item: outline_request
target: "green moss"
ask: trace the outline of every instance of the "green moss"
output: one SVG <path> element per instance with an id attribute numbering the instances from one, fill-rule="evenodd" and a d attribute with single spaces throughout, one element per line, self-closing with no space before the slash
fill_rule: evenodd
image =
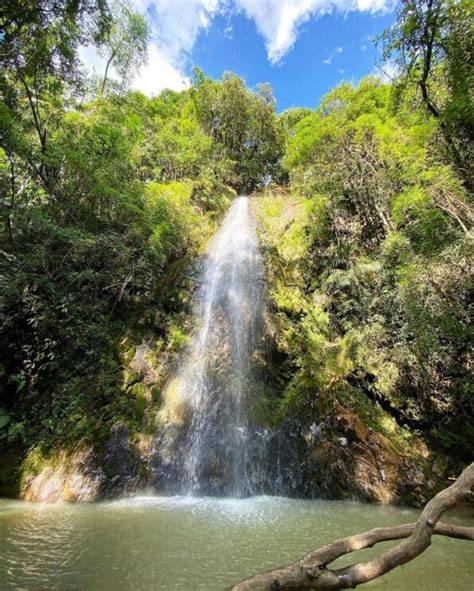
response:
<path id="1" fill-rule="evenodd" d="M 123 356 L 124 362 L 127 366 L 132 361 L 135 355 L 136 351 L 136 347 L 135 346 L 131 346 L 124 352 Z"/>
<path id="2" fill-rule="evenodd" d="M 133 385 L 140 380 L 143 376 L 143 372 L 138 372 L 129 367 L 125 369 L 123 373 L 123 377 L 124 389 L 126 389 L 131 385 Z"/>
<path id="3" fill-rule="evenodd" d="M 187 344 L 188 340 L 188 336 L 183 332 L 179 326 L 172 322 L 169 327 L 169 335 L 168 350 L 174 352 L 179 350 L 183 348 Z"/>
<path id="4" fill-rule="evenodd" d="M 145 394 L 145 389 L 142 383 L 136 383 L 131 386 L 129 390 L 129 394 L 130 394 L 136 398 L 140 396 L 144 396 Z"/>
<path id="5" fill-rule="evenodd" d="M 150 390 L 150 392 L 152 399 L 154 402 L 158 402 L 161 398 L 161 392 L 162 394 L 161 387 L 160 389 L 157 385 L 153 385 Z"/>
<path id="6" fill-rule="evenodd" d="M 136 394 L 135 401 L 135 414 L 138 421 L 141 421 L 143 418 L 145 409 L 147 405 L 147 400 L 144 392 L 139 392 L 141 393 Z"/>
<path id="7" fill-rule="evenodd" d="M 147 405 L 148 399 L 146 389 L 142 383 L 136 383 L 128 389 L 128 393 L 134 398 L 134 402 L 135 416 L 140 423 L 143 418 L 144 412 Z"/>
<path id="8" fill-rule="evenodd" d="M 66 465 L 68 460 L 68 454 L 63 450 L 56 450 L 51 453 L 45 453 L 44 449 L 39 446 L 29 450 L 21 466 L 20 473 L 20 487 L 22 487 L 27 477 L 35 476 L 41 473 L 46 468 L 56 468 L 61 465 Z"/>
<path id="9" fill-rule="evenodd" d="M 51 463 L 51 458 L 44 457 L 45 456 L 40 448 L 33 448 L 29 450 L 29 451 L 22 465 L 22 479 L 26 477 L 26 476 L 39 474 L 46 466 Z"/>

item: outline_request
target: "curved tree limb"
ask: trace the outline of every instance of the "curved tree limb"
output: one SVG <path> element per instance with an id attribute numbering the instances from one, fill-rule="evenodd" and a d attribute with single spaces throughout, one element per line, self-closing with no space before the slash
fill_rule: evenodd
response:
<path id="1" fill-rule="evenodd" d="M 260 574 L 232 586 L 231 591 L 244 591 L 327 590 L 350 589 L 379 577 L 393 569 L 412 560 L 430 546 L 432 534 L 441 535 L 474 541 L 474 528 L 456 526 L 438 522 L 443 512 L 461 503 L 474 500 L 474 462 L 467 467 L 453 484 L 439 493 L 427 504 L 416 522 L 394 527 L 379 528 L 338 540 L 312 552 L 293 564 Z M 380 542 L 400 539 L 405 540 L 371 560 L 335 570 L 327 569 L 328 564 L 340 557 L 351 552 L 371 547 Z"/>

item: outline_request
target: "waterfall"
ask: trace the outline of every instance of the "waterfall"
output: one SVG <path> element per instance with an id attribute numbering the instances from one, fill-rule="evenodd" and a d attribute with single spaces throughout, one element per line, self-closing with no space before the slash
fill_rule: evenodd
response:
<path id="1" fill-rule="evenodd" d="M 165 393 L 164 419 L 168 426 L 159 444 L 162 467 L 174 492 L 193 494 L 216 494 L 241 496 L 254 493 L 261 466 L 266 437 L 266 432 L 253 426 L 249 418 L 249 409 L 258 395 L 254 377 L 254 364 L 261 341 L 264 304 L 262 294 L 263 266 L 258 247 L 255 225 L 247 197 L 237 197 L 231 206 L 220 229 L 208 247 L 199 283 L 194 312 L 198 326 L 184 355 L 176 376 L 169 385 Z"/>

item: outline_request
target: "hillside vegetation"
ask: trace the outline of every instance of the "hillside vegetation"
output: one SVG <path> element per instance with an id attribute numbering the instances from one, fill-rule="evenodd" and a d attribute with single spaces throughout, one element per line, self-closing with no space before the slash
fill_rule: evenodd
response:
<path id="1" fill-rule="evenodd" d="M 278 324 L 277 341 L 288 356 L 280 375 L 289 377 L 280 404 L 302 414 L 315 389 L 320 393 L 318 404 L 323 407 L 336 399 L 356 405 L 370 399 L 371 414 L 380 406 L 400 426 L 427 434 L 431 443 L 462 459 L 473 436 L 471 423 L 465 419 L 471 412 L 472 329 L 470 319 L 473 279 L 473 255 L 471 234 L 472 214 L 462 182 L 436 147 L 438 126 L 408 100 L 395 110 L 393 99 L 394 89 L 373 78 L 366 78 L 356 88 L 345 83 L 325 97 L 315 113 L 303 114 L 289 134 L 284 163 L 290 174 L 290 191 L 268 190 L 258 208 L 265 242 L 272 262 L 269 289 Z"/>

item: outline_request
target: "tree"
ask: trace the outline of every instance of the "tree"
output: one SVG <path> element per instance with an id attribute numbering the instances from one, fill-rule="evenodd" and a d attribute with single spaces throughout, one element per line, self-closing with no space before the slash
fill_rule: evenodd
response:
<path id="1" fill-rule="evenodd" d="M 414 559 L 428 548 L 433 534 L 474 541 L 474 528 L 456 526 L 439 522 L 440 517 L 446 510 L 466 502 L 474 500 L 474 463 L 467 467 L 453 484 L 436 495 L 425 507 L 418 520 L 414 523 L 388 528 L 378 528 L 334 542 L 310 553 L 294 564 L 254 576 L 232 587 L 230 591 L 284 591 L 295 590 L 334 591 L 344 589 L 350 589 L 373 580 L 394 569 Z M 397 539 L 404 539 L 404 541 L 369 561 L 334 570 L 328 568 L 328 565 L 338 558 L 351 552 L 371 547 L 378 543 Z"/>
<path id="2" fill-rule="evenodd" d="M 48 142 L 51 129 L 60 117 L 65 91 L 72 95 L 82 83 L 77 50 L 79 46 L 99 42 L 108 26 L 108 10 L 105 0 L 68 0 L 62 3 L 51 0 L 6 0 L 0 8 L 0 29 L 3 33 L 0 43 L 0 92 L 3 102 L 0 115 L 0 156 L 6 164 L 1 173 L 8 179 L 8 205 L 2 204 L 9 235 L 12 236 L 11 220 L 15 205 L 28 187 L 36 180 L 50 193 L 54 191 L 55 172 L 48 162 Z"/>
<path id="3" fill-rule="evenodd" d="M 217 82 L 206 78 L 200 70 L 195 70 L 193 94 L 199 119 L 204 129 L 213 139 L 222 152 L 222 156 L 229 159 L 233 164 L 235 176 L 232 183 L 240 191 L 250 191 L 262 185 L 267 178 L 277 174 L 283 151 L 283 135 L 275 113 L 276 104 L 270 86 L 266 84 L 260 84 L 255 93 L 246 88 L 244 80 L 230 72 L 225 72 L 222 81 Z"/>
<path id="4" fill-rule="evenodd" d="M 472 6 L 468 0 L 409 0 L 404 2 L 394 26 L 385 32 L 383 37 L 385 42 L 384 54 L 386 58 L 394 56 L 401 70 L 400 84 L 402 89 L 408 85 L 413 85 L 419 90 L 424 107 L 430 115 L 438 120 L 451 156 L 470 186 L 472 158 L 472 143 L 474 139 L 474 118 L 472 106 L 472 87 L 474 82 L 472 16 Z"/>
<path id="5" fill-rule="evenodd" d="M 109 70 L 111 65 L 120 78 L 120 91 L 129 85 L 135 71 L 146 62 L 148 41 L 150 33 L 149 25 L 144 17 L 134 11 L 129 0 L 115 0 L 112 5 L 112 22 L 103 44 L 99 47 L 99 52 L 106 60 L 106 65 L 100 91 L 104 93 L 108 82 Z"/>
<path id="6" fill-rule="evenodd" d="M 46 148 L 48 123 L 50 115 L 47 111 L 48 97 L 60 94 L 65 85 L 77 85 L 80 81 L 78 66 L 77 49 L 79 45 L 98 41 L 107 29 L 107 6 L 105 0 L 70 0 L 60 3 L 50 0 L 37 0 L 33 3 L 26 0 L 13 1 L 8 0 L 0 10 L 0 28 L 5 32 L 0 47 L 0 63 L 2 67 L 2 73 L 0 77 L 0 88 L 7 106 L 19 109 L 23 96 L 27 100 L 42 150 Z"/>

